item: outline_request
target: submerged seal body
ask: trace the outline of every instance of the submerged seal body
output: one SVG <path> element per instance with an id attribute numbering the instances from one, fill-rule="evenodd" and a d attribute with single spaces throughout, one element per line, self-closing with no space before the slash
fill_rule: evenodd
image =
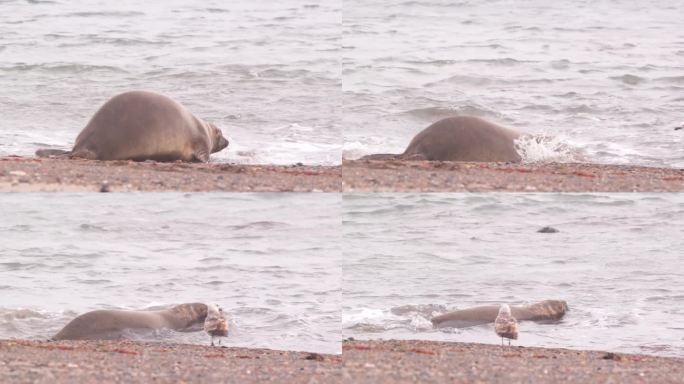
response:
<path id="1" fill-rule="evenodd" d="M 515 140 L 522 135 L 517 132 L 486 121 L 477 117 L 457 116 L 443 119 L 429 126 L 415 136 L 402 154 L 378 154 L 365 156 L 361 159 L 376 160 L 394 159 L 403 160 L 456 161 L 485 162 L 521 162 L 521 157 L 515 149 Z"/>
<path id="2" fill-rule="evenodd" d="M 431 321 L 435 327 L 453 327 L 460 328 L 495 322 L 500 310 L 500 306 L 496 305 L 487 305 L 455 311 L 431 318 Z M 562 300 L 545 300 L 545 301 L 523 306 L 514 306 L 510 307 L 510 315 L 519 321 L 552 321 L 561 319 L 564 316 L 568 309 L 567 303 Z"/>
<path id="3" fill-rule="evenodd" d="M 108 339 L 119 339 L 123 337 L 126 330 L 145 330 L 168 329 L 184 332 L 200 331 L 207 317 L 208 305 L 201 303 L 191 303 L 178 305 L 165 310 L 149 311 L 121 310 L 96 310 L 80 315 L 71 321 L 52 338 L 56 340 L 85 340 Z"/>
<path id="4" fill-rule="evenodd" d="M 228 142 L 217 127 L 196 117 L 179 103 L 163 95 L 144 91 L 133 91 L 118 95 L 109 100 L 98 110 L 78 136 L 72 151 L 46 150 L 38 150 L 36 154 L 42 157 L 56 155 L 97 160 L 172 161 L 207 162 L 211 153 L 217 152 L 228 146 Z"/>

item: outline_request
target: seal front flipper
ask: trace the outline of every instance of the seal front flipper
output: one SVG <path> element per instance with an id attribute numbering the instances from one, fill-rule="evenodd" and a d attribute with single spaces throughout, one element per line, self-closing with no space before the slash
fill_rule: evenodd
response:
<path id="1" fill-rule="evenodd" d="M 197 151 L 193 153 L 191 161 L 194 162 L 200 162 L 205 163 L 209 162 L 209 155 L 207 152 L 201 151 Z"/>
<path id="2" fill-rule="evenodd" d="M 38 149 L 35 153 L 36 156 L 41 157 L 62 156 L 69 156 L 71 153 L 71 151 L 62 150 L 54 149 Z"/>

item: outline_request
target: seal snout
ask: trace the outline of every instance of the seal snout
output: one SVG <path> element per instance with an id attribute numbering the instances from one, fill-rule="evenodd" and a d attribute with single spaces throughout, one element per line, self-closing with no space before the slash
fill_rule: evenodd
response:
<path id="1" fill-rule="evenodd" d="M 218 149 L 219 151 L 229 146 L 229 142 L 225 137 L 221 136 L 218 143 Z"/>
<path id="2" fill-rule="evenodd" d="M 228 147 L 229 143 L 228 139 L 223 135 L 222 130 L 217 127 L 216 125 L 209 123 L 209 126 L 211 131 L 211 135 L 213 139 L 213 143 L 212 153 L 218 152 Z"/>

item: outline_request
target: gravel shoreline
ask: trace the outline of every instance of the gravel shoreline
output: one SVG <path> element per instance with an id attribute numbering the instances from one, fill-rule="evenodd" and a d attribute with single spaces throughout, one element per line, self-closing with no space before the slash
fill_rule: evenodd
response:
<path id="1" fill-rule="evenodd" d="M 382 160 L 345 160 L 342 166 L 272 165 L 240 165 L 220 163 L 203 164 L 51 159 L 9 156 L 0 158 L 0 192 L 69 192 L 102 191 L 121 192 L 140 191 L 159 192 L 164 191 L 197 192 L 221 191 L 228 192 L 491 192 L 499 191 L 518 192 L 684 192 L 684 169 L 576 163 L 540 163 L 528 164 L 441 162 Z"/>
<path id="2" fill-rule="evenodd" d="M 225 382 L 246 383 L 269 382 L 308 383 L 394 383 L 411 382 L 434 383 L 470 383 L 477 382 L 500 383 L 575 383 L 598 382 L 633 383 L 684 383 L 684 359 L 676 358 L 552 348 L 502 347 L 497 345 L 410 340 L 344 341 L 342 355 L 336 355 L 259 349 L 125 341 L 59 341 L 0 340 L 0 382 L 15 383 L 50 383 L 153 382 L 157 383 L 186 382 Z"/>
<path id="3" fill-rule="evenodd" d="M 244 348 L 232 348 L 160 343 L 146 343 L 127 341 L 62 341 L 58 342 L 15 340 L 0 340 L 0 383 L 101 383 L 108 382 L 143 383 L 147 382 L 164 383 L 190 382 L 197 383 L 221 383 L 225 382 L 244 383 L 278 382 L 283 383 L 341 383 L 341 355 L 336 355 Z"/>
<path id="4" fill-rule="evenodd" d="M 104 161 L 32 158 L 11 156 L 0 158 L 0 192 L 56 192 L 61 191 L 70 192 L 89 191 L 93 192 L 166 191 L 195 192 L 223 191 L 228 192 L 336 192 L 341 191 L 341 166 L 318 166 L 296 165 L 290 166 L 268 165 L 238 165 L 222 163 L 172 163 L 117 161 Z"/>
<path id="5" fill-rule="evenodd" d="M 528 164 L 452 162 L 405 161 L 391 160 L 344 160 L 342 168 L 343 190 L 350 192 L 492 192 L 496 191 L 519 192 L 684 192 L 684 169 L 643 167 L 639 166 L 591 164 L 585 163 L 532 163 Z"/>
<path id="6" fill-rule="evenodd" d="M 434 383 L 541 383 L 684 383 L 684 358 L 675 358 L 563 349 L 531 348 L 517 346 L 501 348 L 497 345 L 458 343 L 412 340 L 395 340 L 377 341 L 345 341 L 343 345 L 343 376 L 346 383 L 394 383 L 411 382 Z"/>

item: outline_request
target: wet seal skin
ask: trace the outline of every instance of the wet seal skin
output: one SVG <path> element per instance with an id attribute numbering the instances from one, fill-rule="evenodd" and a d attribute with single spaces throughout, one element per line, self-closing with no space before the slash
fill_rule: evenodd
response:
<path id="1" fill-rule="evenodd" d="M 95 310 L 78 316 L 70 322 L 54 336 L 52 340 L 114 340 L 124 338 L 125 332 L 131 330 L 148 330 L 169 329 L 182 332 L 190 332 L 201 331 L 204 327 L 208 312 L 212 312 L 212 321 L 216 321 L 217 317 L 222 317 L 223 313 L 214 307 L 210 310 L 208 305 L 201 303 L 188 303 L 179 305 L 163 310 L 148 311 L 124 310 Z M 227 335 L 227 326 L 225 332 L 221 332 L 221 336 Z"/>
<path id="2" fill-rule="evenodd" d="M 111 160 L 208 162 L 210 154 L 220 151 L 228 146 L 228 141 L 217 127 L 196 117 L 179 103 L 166 96 L 146 91 L 131 91 L 113 97 L 98 110 L 78 136 L 72 151 L 48 149 L 39 149 L 35 154 L 40 157 L 54 156 L 72 158 L 81 158 L 93 160 Z"/>
<path id="3" fill-rule="evenodd" d="M 461 328 L 490 323 L 494 323 L 499 313 L 500 309 L 500 305 L 486 305 L 466 309 L 453 311 L 445 314 L 434 317 L 431 321 L 435 327 L 450 327 Z M 534 321 L 538 322 L 553 321 L 561 319 L 568 310 L 567 302 L 560 300 L 545 300 L 545 301 L 523 306 L 510 306 L 510 312 L 513 317 L 519 321 Z"/>
<path id="4" fill-rule="evenodd" d="M 515 140 L 522 135 L 515 131 L 489 122 L 477 117 L 463 116 L 456 116 L 443 119 L 429 126 L 415 136 L 402 154 L 375 154 L 362 157 L 362 160 L 417 160 L 440 161 L 489 162 L 518 162 L 522 160 L 515 147 Z"/>

